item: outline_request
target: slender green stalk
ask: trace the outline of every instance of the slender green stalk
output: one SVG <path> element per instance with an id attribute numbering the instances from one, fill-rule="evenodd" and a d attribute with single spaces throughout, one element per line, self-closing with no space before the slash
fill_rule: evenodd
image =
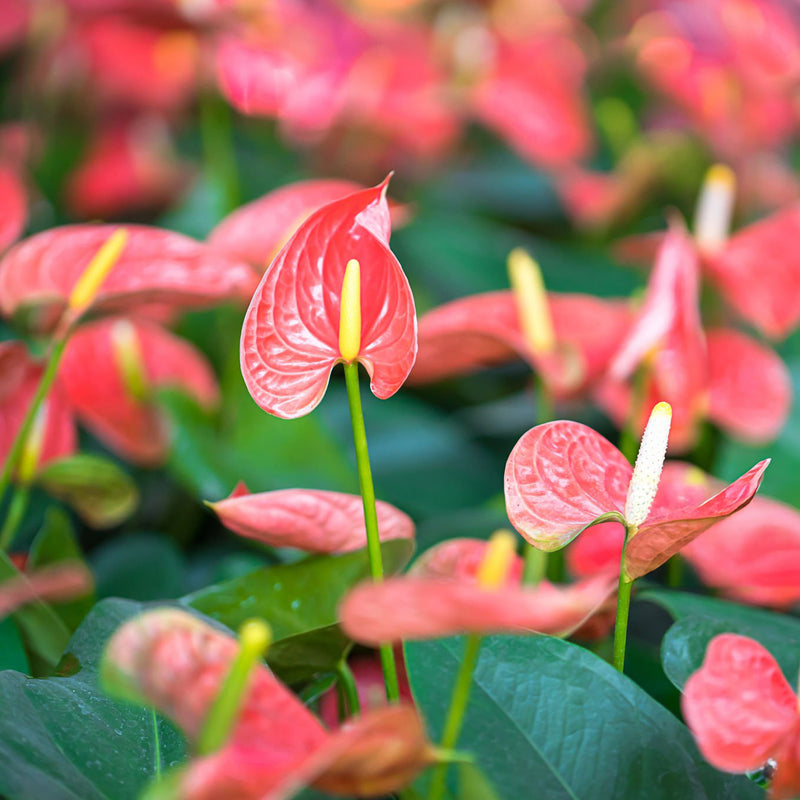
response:
<path id="1" fill-rule="evenodd" d="M 546 577 L 548 559 L 548 553 L 526 543 L 525 545 L 524 560 L 523 583 L 535 587 Z"/>
<path id="2" fill-rule="evenodd" d="M 477 635 L 470 635 L 466 641 L 464 655 L 456 679 L 441 741 L 440 749 L 450 751 L 455 748 L 462 728 L 470 694 L 473 675 L 478 659 L 482 638 Z M 429 800 L 442 800 L 445 792 L 448 763 L 439 765 L 433 775 L 431 781 L 429 795 Z"/>
<path id="3" fill-rule="evenodd" d="M 357 361 L 343 364 L 351 418 L 359 483 L 362 497 L 367 538 L 367 548 L 371 575 L 374 581 L 379 582 L 383 580 L 383 568 L 378 526 L 375 492 L 372 477 L 360 392 Z M 380 646 L 380 656 L 383 669 L 387 698 L 391 703 L 399 700 L 399 687 L 394 654 L 390 644 Z"/>
<path id="4" fill-rule="evenodd" d="M 24 516 L 27 509 L 30 496 L 30 488 L 27 486 L 20 486 L 13 492 L 9 508 L 0 533 L 0 550 L 7 552 L 13 543 L 15 535 Z"/>
<path id="5" fill-rule="evenodd" d="M 535 375 L 534 379 L 535 387 L 536 413 L 536 425 L 543 424 L 552 420 L 554 416 L 554 405 L 553 398 L 545 382 L 541 376 Z"/>
<path id="6" fill-rule="evenodd" d="M 680 555 L 676 554 L 667 562 L 667 585 L 671 588 L 677 589 L 681 586 L 683 578 L 683 562 Z"/>
<path id="7" fill-rule="evenodd" d="M 352 716 L 360 714 L 360 702 L 358 694 L 356 682 L 347 662 L 343 659 L 336 667 L 336 671 L 338 684 L 346 699 L 346 711 L 347 715 Z"/>
<path id="8" fill-rule="evenodd" d="M 64 336 L 52 343 L 45 368 L 30 405 L 10 449 L 2 470 L 0 474 L 0 500 L 4 496 L 20 458 L 38 411 L 54 381 L 66 343 L 68 337 Z"/>
<path id="9" fill-rule="evenodd" d="M 239 206 L 241 194 L 233 140 L 231 112 L 227 105 L 215 95 L 205 94 L 200 101 L 200 112 L 201 134 L 206 168 L 210 177 L 219 185 L 223 196 L 223 207 L 219 211 L 225 215 Z"/>
<path id="10" fill-rule="evenodd" d="M 160 780 L 162 772 L 162 761 L 160 747 L 160 736 L 157 713 L 153 707 L 152 712 L 152 718 L 154 742 L 154 771 L 156 780 Z"/>
<path id="11" fill-rule="evenodd" d="M 613 654 L 613 666 L 620 672 L 624 672 L 624 666 L 631 593 L 633 581 L 628 579 L 624 570 L 625 554 L 625 548 L 631 534 L 630 530 L 626 527 L 625 536 L 625 542 L 621 559 L 618 589 L 617 610 L 614 635 Z"/>

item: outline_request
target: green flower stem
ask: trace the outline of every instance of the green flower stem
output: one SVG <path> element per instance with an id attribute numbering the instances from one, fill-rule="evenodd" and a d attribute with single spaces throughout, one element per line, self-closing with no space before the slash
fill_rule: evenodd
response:
<path id="1" fill-rule="evenodd" d="M 13 492 L 7 514 L 0 532 L 0 550 L 7 552 L 13 543 L 15 535 L 24 516 L 27 509 L 30 496 L 30 488 L 27 486 L 20 486 Z"/>
<path id="2" fill-rule="evenodd" d="M 343 364 L 352 425 L 358 475 L 363 504 L 370 571 L 374 581 L 379 582 L 383 580 L 383 568 L 378 525 L 375 494 L 369 458 L 368 447 L 359 387 L 358 366 L 356 361 Z M 397 702 L 399 698 L 399 688 L 396 665 L 391 644 L 385 644 L 380 647 L 380 657 L 382 665 L 387 698 L 391 702 Z"/>
<path id="3" fill-rule="evenodd" d="M 467 637 L 463 658 L 456 679 L 440 745 L 440 749 L 446 751 L 452 751 L 457 743 L 462 727 L 469 699 L 474 671 L 477 664 L 482 638 L 474 634 Z M 429 800 L 443 800 L 445 792 L 448 762 L 438 766 L 431 780 L 429 795 Z"/>
<path id="4" fill-rule="evenodd" d="M 630 603 L 633 581 L 627 578 L 624 567 L 625 557 L 625 548 L 630 537 L 634 531 L 626 527 L 625 543 L 621 557 L 617 604 L 617 610 L 614 635 L 613 654 L 613 666 L 622 673 L 624 669 Z"/>
<path id="5" fill-rule="evenodd" d="M 667 585 L 671 588 L 675 589 L 680 588 L 683 578 L 683 562 L 680 555 L 676 554 L 670 558 L 667 564 Z"/>
<path id="6" fill-rule="evenodd" d="M 543 378 L 539 375 L 534 375 L 535 392 L 536 422 L 537 425 L 543 424 L 552 420 L 554 416 L 554 403 L 553 398 Z"/>
<path id="7" fill-rule="evenodd" d="M 548 559 L 548 553 L 537 548 L 530 544 L 526 543 L 524 551 L 524 560 L 523 583 L 530 586 L 535 587 L 545 578 L 547 569 Z"/>
<path id="8" fill-rule="evenodd" d="M 212 180 L 218 184 L 223 196 L 223 208 L 219 210 L 223 214 L 229 213 L 238 207 L 241 194 L 233 138 L 231 112 L 226 103 L 219 97 L 208 92 L 200 100 L 200 126 L 206 169 Z"/>
<path id="9" fill-rule="evenodd" d="M 358 694 L 357 687 L 354 677 L 346 661 L 343 658 L 336 668 L 337 681 L 340 688 L 346 699 L 346 709 L 347 715 L 352 716 L 360 714 L 360 702 Z"/>
<path id="10" fill-rule="evenodd" d="M 52 343 L 45 368 L 41 378 L 21 426 L 12 444 L 0 475 L 0 500 L 4 496 L 20 458 L 37 414 L 44 400 L 54 381 L 67 340 L 66 335 Z"/>

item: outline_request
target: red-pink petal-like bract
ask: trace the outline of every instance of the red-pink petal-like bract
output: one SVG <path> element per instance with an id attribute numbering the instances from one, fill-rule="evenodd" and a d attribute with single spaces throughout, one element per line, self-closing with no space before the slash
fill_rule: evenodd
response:
<path id="1" fill-rule="evenodd" d="M 240 207 L 222 220 L 209 234 L 207 241 L 213 249 L 249 263 L 261 274 L 291 236 L 310 214 L 327 204 L 364 189 L 359 184 L 346 180 L 321 179 L 302 181 L 278 188 L 260 198 Z"/>
<path id="2" fill-rule="evenodd" d="M 183 307 L 203 306 L 228 300 L 242 300 L 252 292 L 254 277 L 248 265 L 211 250 L 205 245 L 181 234 L 149 227 L 125 225 L 129 235 L 124 249 L 96 296 L 93 308 L 113 309 L 130 308 L 144 302 L 159 301 Z M 7 316 L 22 310 L 35 310 L 32 326 L 42 332 L 52 329 L 59 320 L 71 291 L 94 255 L 118 226 L 81 224 L 55 228 L 35 235 L 15 245 L 0 260 L 0 311 Z"/>
<path id="3" fill-rule="evenodd" d="M 737 232 L 719 251 L 706 257 L 706 267 L 728 302 L 745 319 L 771 338 L 783 339 L 800 324 L 800 258 L 794 245 L 800 236 L 800 205 L 795 205 Z"/>
<path id="4" fill-rule="evenodd" d="M 115 331 L 122 325 L 134 336 L 148 390 L 170 387 L 182 390 L 205 408 L 213 408 L 218 401 L 219 391 L 214 373 L 204 356 L 190 344 L 154 323 L 143 320 L 108 317 L 82 325 L 70 338 L 59 369 L 59 375 L 71 404 L 83 423 L 110 447 L 131 461 L 144 465 L 157 465 L 166 458 L 169 442 L 165 424 L 155 405 L 147 398 L 135 398 L 126 386 L 115 342 Z"/>
<path id="5" fill-rule="evenodd" d="M 468 538 L 455 538 L 440 542 L 423 553 L 413 564 L 410 573 L 418 577 L 434 578 L 444 580 L 449 579 L 475 582 L 481 565 L 484 560 L 488 544 L 487 540 Z M 521 582 L 524 569 L 524 560 L 515 554 L 508 569 L 505 583 L 510 586 L 518 586 Z"/>
<path id="6" fill-rule="evenodd" d="M 723 595 L 741 602 L 784 609 L 800 601 L 800 513 L 792 507 L 764 497 L 755 497 L 751 504 L 732 517 L 721 522 L 699 537 L 683 550 L 683 555 L 698 573 L 705 584 L 721 591 Z"/>
<path id="7" fill-rule="evenodd" d="M 708 416 L 718 425 L 739 439 L 754 443 L 770 441 L 777 436 L 787 419 L 792 402 L 792 383 L 787 367 L 775 352 L 740 332 L 730 329 L 714 329 L 707 332 L 707 345 L 710 395 Z"/>
<path id="8" fill-rule="evenodd" d="M 31 573 L 23 574 L 5 581 L 0 586 L 0 619 L 11 613 L 19 607 L 36 600 L 43 600 L 59 602 L 81 596 L 89 592 L 93 585 L 93 576 L 85 565 L 78 561 L 71 562 L 67 561 L 41 568 Z"/>
<path id="9" fill-rule="evenodd" d="M 372 646 L 394 641 L 435 638 L 466 633 L 522 633 L 569 634 L 607 601 L 616 583 L 614 577 L 605 575 L 568 586 L 554 585 L 544 581 L 533 588 L 507 585 L 495 590 L 486 590 L 469 581 L 410 576 L 390 579 L 380 583 L 365 582 L 353 589 L 343 600 L 339 613 L 343 631 L 355 641 Z"/>
<path id="10" fill-rule="evenodd" d="M 772 655 L 758 642 L 740 635 L 722 634 L 710 641 L 702 667 L 690 677 L 685 686 L 682 704 L 683 715 L 704 757 L 717 768 L 731 772 L 743 772 L 760 767 L 775 754 L 781 742 L 800 722 L 797 709 L 798 699 Z"/>
<path id="11" fill-rule="evenodd" d="M 555 421 L 535 427 L 522 436 L 510 454 L 505 471 L 506 510 L 513 526 L 530 543 L 544 550 L 551 551 L 561 548 L 602 515 L 615 511 L 622 518 L 632 467 L 618 449 L 591 428 L 572 421 Z"/>
<path id="12" fill-rule="evenodd" d="M 27 193 L 18 172 L 6 165 L 0 163 L 0 253 L 15 241 L 16 241 L 23 232 L 27 221 L 28 213 L 28 202 Z"/>
<path id="13" fill-rule="evenodd" d="M 292 547 L 311 552 L 324 553 L 342 553 L 367 547 L 362 498 L 358 495 L 329 491 L 302 489 L 286 489 L 254 494 L 243 494 L 210 504 L 224 525 L 238 534 L 275 547 Z M 396 539 L 413 539 L 415 534 L 414 522 L 404 513 L 388 503 L 377 501 L 378 523 L 381 541 Z"/>
<path id="14" fill-rule="evenodd" d="M 179 775 L 179 795 L 186 800 L 211 800 L 222 797 L 234 800 L 279 800 L 290 797 L 305 784 L 314 781 L 322 788 L 351 795 L 380 795 L 401 788 L 432 760 L 418 715 L 407 705 L 370 712 L 335 734 L 329 734 L 305 706 L 261 663 L 252 673 L 244 704 L 228 743 L 216 753 L 194 761 Z M 109 641 L 102 668 L 104 683 L 116 694 L 152 704 L 176 722 L 192 741 L 196 740 L 238 650 L 237 642 L 189 613 L 175 609 L 161 609 L 144 614 L 124 624 Z"/>
<path id="15" fill-rule="evenodd" d="M 388 398 L 402 386 L 413 365 L 417 348 L 416 318 L 412 293 L 401 267 L 389 248 L 390 220 L 384 184 L 347 196 L 316 211 L 298 229 L 271 264 L 254 295 L 245 318 L 241 341 L 241 366 L 246 385 L 257 404 L 269 413 L 284 418 L 301 417 L 315 408 L 325 392 L 333 365 L 342 360 L 339 348 L 340 300 L 345 267 L 349 259 L 357 259 L 361 267 L 361 348 L 356 359 L 365 365 L 371 379 L 371 391 L 379 398 Z"/>

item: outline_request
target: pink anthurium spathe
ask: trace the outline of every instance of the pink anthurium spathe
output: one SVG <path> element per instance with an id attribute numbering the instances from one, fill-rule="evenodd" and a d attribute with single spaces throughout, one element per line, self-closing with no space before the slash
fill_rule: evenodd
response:
<path id="1" fill-rule="evenodd" d="M 194 307 L 248 297 L 255 281 L 247 264 L 229 258 L 188 237 L 169 231 L 143 226 L 127 226 L 127 241 L 113 268 L 94 298 L 92 309 L 112 309 L 131 308 L 143 302 L 159 301 L 182 307 Z M 0 311 L 7 316 L 24 310 L 32 314 L 32 326 L 41 332 L 51 330 L 61 317 L 71 292 L 93 257 L 116 230 L 116 226 L 87 224 L 60 227 L 37 234 L 13 246 L 0 260 Z"/>
<path id="2" fill-rule="evenodd" d="M 335 733 L 328 733 L 308 709 L 260 662 L 251 673 L 241 710 L 226 744 L 214 753 L 195 759 L 171 777 L 176 795 L 187 800 L 207 800 L 223 797 L 239 800 L 279 800 L 293 796 L 302 786 L 312 783 L 323 791 L 349 796 L 380 796 L 404 787 L 419 772 L 435 760 L 417 712 L 409 705 L 393 706 L 367 713 Z M 205 721 L 237 654 L 237 641 L 190 614 L 176 609 L 162 609 L 149 612 L 124 624 L 113 636 L 107 648 L 102 669 L 104 683 L 116 694 L 151 704 L 173 719 L 193 745 L 199 741 Z"/>
<path id="3" fill-rule="evenodd" d="M 624 568 L 626 579 L 632 580 L 655 569 L 717 521 L 729 516 L 749 502 L 757 490 L 769 460 L 762 461 L 741 477 L 705 502 L 688 504 L 685 499 L 672 497 L 663 502 L 642 505 L 643 519 L 634 501 L 645 488 L 655 496 L 661 471 L 661 463 L 653 464 L 652 474 L 642 473 L 641 483 L 632 482 L 633 469 L 622 453 L 602 436 L 587 426 L 571 421 L 556 421 L 532 428 L 519 440 L 508 459 L 505 475 L 506 508 L 513 526 L 530 544 L 547 551 L 557 550 L 570 542 L 588 527 L 598 522 L 615 521 L 635 531 L 627 541 Z"/>
<path id="4" fill-rule="evenodd" d="M 27 192 L 18 171 L 9 165 L 0 162 L 0 253 L 20 237 L 24 230 L 28 215 L 28 201 Z"/>
<path id="5" fill-rule="evenodd" d="M 145 465 L 158 465 L 167 456 L 169 442 L 166 427 L 153 400 L 153 390 L 170 387 L 183 390 L 205 408 L 213 408 L 218 400 L 218 388 L 215 376 L 205 357 L 190 344 L 152 322 L 116 317 L 108 317 L 82 325 L 70 338 L 60 365 L 59 376 L 69 402 L 83 423 L 113 449 L 132 461 Z"/>
<path id="6" fill-rule="evenodd" d="M 315 553 L 343 553 L 367 547 L 367 541 L 362 496 L 338 492 L 306 489 L 286 489 L 254 494 L 238 493 L 218 502 L 209 504 L 224 525 L 236 533 L 274 547 L 292 547 Z M 404 513 L 388 503 L 377 501 L 376 508 L 381 542 L 396 539 L 413 539 L 415 534 L 414 522 Z"/>
<path id="7" fill-rule="evenodd" d="M 785 504 L 763 497 L 756 497 L 753 502 L 739 513 L 715 526 L 694 541 L 683 551 L 683 555 L 698 573 L 705 584 L 718 590 L 725 596 L 741 602 L 781 609 L 786 609 L 800 601 L 800 512 Z"/>
<path id="8" fill-rule="evenodd" d="M 533 587 L 521 586 L 522 561 L 516 554 L 510 559 L 500 586 L 486 586 L 480 578 L 489 550 L 487 542 L 468 539 L 455 539 L 441 544 L 426 553 L 417 563 L 409 576 L 390 579 L 380 584 L 364 583 L 352 590 L 345 598 L 340 609 L 342 627 L 350 637 L 363 644 L 376 645 L 393 641 L 434 638 L 467 633 L 479 634 L 504 632 L 566 635 L 577 628 L 607 601 L 612 592 L 615 579 L 606 575 L 568 586 L 555 585 L 544 581 Z"/>
<path id="9" fill-rule="evenodd" d="M 370 375 L 372 392 L 380 398 L 388 398 L 400 388 L 412 368 L 417 350 L 417 329 L 413 297 L 405 275 L 389 247 L 390 219 L 384 184 L 351 195 L 322 207 L 302 224 L 273 261 L 254 294 L 244 322 L 241 341 L 241 368 L 247 386 L 256 403 L 268 412 L 283 418 L 296 418 L 312 411 L 324 395 L 332 368 L 336 363 L 360 361 Z M 355 351 L 343 354 L 340 341 L 345 273 L 348 264 L 354 264 L 350 310 L 354 315 Z"/>
<path id="10" fill-rule="evenodd" d="M 682 700 L 683 715 L 704 757 L 714 766 L 727 772 L 742 773 L 760 768 L 770 761 L 774 761 L 774 774 L 767 794 L 772 800 L 790 800 L 800 794 L 800 715 L 797 694 L 788 683 L 775 659 L 761 644 L 747 637 L 733 634 L 721 634 L 712 639 L 708 646 L 703 664 L 687 681 Z"/>
<path id="11" fill-rule="evenodd" d="M 42 600 L 60 602 L 82 596 L 91 591 L 93 584 L 92 574 L 84 564 L 78 561 L 66 561 L 40 568 L 32 572 L 18 575 L 0 583 L 0 620 L 20 607 L 29 603 Z"/>

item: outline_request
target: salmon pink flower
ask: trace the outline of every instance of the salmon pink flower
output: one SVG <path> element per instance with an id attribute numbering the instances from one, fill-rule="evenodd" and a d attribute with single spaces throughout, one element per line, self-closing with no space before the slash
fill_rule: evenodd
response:
<path id="1" fill-rule="evenodd" d="M 533 324 L 525 324 L 526 315 L 518 291 L 497 291 L 459 299 L 443 305 L 421 316 L 419 330 L 419 354 L 409 379 L 411 384 L 421 384 L 474 371 L 518 358 L 528 362 L 555 396 L 574 395 L 596 382 L 604 373 L 612 356 L 619 348 L 630 326 L 632 315 L 625 301 L 603 300 L 586 295 L 545 293 L 542 287 L 530 315 Z"/>
<path id="2" fill-rule="evenodd" d="M 39 600 L 60 602 L 83 596 L 92 590 L 93 578 L 87 567 L 79 561 L 65 561 L 38 569 L 32 572 L 18 575 L 0 583 L 0 620 L 21 606 Z"/>
<path id="3" fill-rule="evenodd" d="M 729 772 L 742 773 L 760 768 L 770 761 L 775 761 L 774 775 L 768 793 L 771 800 L 790 800 L 800 793 L 800 717 L 797 695 L 788 683 L 775 659 L 762 645 L 750 638 L 733 634 L 721 634 L 710 640 L 702 667 L 690 677 L 685 686 L 682 702 L 683 715 L 704 757 L 716 768 Z"/>
<path id="4" fill-rule="evenodd" d="M 17 240 L 24 230 L 28 214 L 28 201 L 27 192 L 17 170 L 0 161 L 0 253 Z"/>
<path id="5" fill-rule="evenodd" d="M 337 492 L 305 489 L 286 489 L 255 494 L 235 492 L 229 497 L 216 503 L 208 503 L 226 527 L 240 535 L 274 547 L 292 547 L 315 553 L 342 553 L 364 548 L 367 544 L 362 496 Z M 388 503 L 377 501 L 377 515 L 381 542 L 396 539 L 413 539 L 415 534 L 414 522 L 404 513 Z"/>
<path id="6" fill-rule="evenodd" d="M 385 183 L 351 195 L 322 207 L 302 224 L 273 261 L 254 294 L 244 322 L 241 343 L 241 366 L 245 382 L 256 403 L 269 413 L 284 418 L 295 418 L 313 411 L 324 394 L 335 363 L 360 361 L 370 375 L 372 392 L 380 398 L 388 398 L 400 388 L 412 368 L 416 354 L 416 319 L 412 294 L 399 263 L 389 248 L 390 222 Z M 342 349 L 341 332 L 350 331 L 347 352 Z"/>
<path id="7" fill-rule="evenodd" d="M 204 356 L 191 345 L 155 324 L 144 320 L 109 317 L 82 325 L 71 336 L 65 350 L 59 370 L 59 378 L 71 406 L 89 429 L 110 447 L 131 461 L 145 465 L 157 465 L 166 458 L 169 442 L 166 426 L 154 402 L 153 392 L 159 388 L 172 387 L 183 390 L 205 408 L 212 408 L 218 403 L 218 388 L 214 374 Z"/>
<path id="8" fill-rule="evenodd" d="M 705 584 L 721 591 L 724 595 L 740 602 L 785 609 L 800 601 L 800 513 L 792 507 L 764 497 L 756 497 L 753 502 L 739 513 L 715 526 L 693 542 L 683 551 L 683 555 L 698 573 Z"/>
<path id="9" fill-rule="evenodd" d="M 306 707 L 261 663 L 252 672 L 239 714 L 227 743 L 215 752 L 198 758 L 171 776 L 171 786 L 180 797 L 193 800 L 229 797 L 239 800 L 279 800 L 290 797 L 308 782 L 323 791 L 350 796 L 380 796 L 404 787 L 422 769 L 434 762 L 433 748 L 427 743 L 420 718 L 410 705 L 399 705 L 369 712 L 334 733 L 328 733 Z M 117 695 L 152 704 L 180 725 L 192 745 L 198 742 L 210 710 L 237 655 L 237 641 L 190 614 L 174 609 L 163 609 L 145 613 L 123 625 L 113 636 L 107 648 L 102 670 L 105 685 Z"/>
<path id="10" fill-rule="evenodd" d="M 210 250 L 205 245 L 180 234 L 144 226 L 125 226 L 128 234 L 126 245 L 93 300 L 92 310 L 118 310 L 151 301 L 165 302 L 181 307 L 195 307 L 249 296 L 254 282 L 252 271 L 247 265 Z M 83 224 L 60 227 L 37 234 L 15 245 L 0 260 L 0 311 L 7 316 L 25 312 L 33 328 L 44 332 L 52 330 L 61 318 L 71 292 L 93 257 L 116 230 L 116 226 Z"/>
<path id="11" fill-rule="evenodd" d="M 519 585 L 523 568 L 522 559 L 512 552 L 503 568 L 500 584 L 490 585 L 484 576 L 493 550 L 484 540 L 456 539 L 437 545 L 421 557 L 408 576 L 390 579 L 380 584 L 363 583 L 351 591 L 344 600 L 340 609 L 341 626 L 350 637 L 363 644 L 374 645 L 392 641 L 434 638 L 466 633 L 542 633 L 564 635 L 573 631 L 609 599 L 615 579 L 606 575 L 568 586 L 555 585 L 544 581 L 532 588 Z M 514 540 L 510 533 L 505 533 L 513 547 Z"/>
<path id="12" fill-rule="evenodd" d="M 635 472 L 621 452 L 597 432 L 582 424 L 568 421 L 556 421 L 533 428 L 521 437 L 508 459 L 505 475 L 506 508 L 512 524 L 530 544 L 547 551 L 557 550 L 570 542 L 587 528 L 599 522 L 615 521 L 631 530 L 625 550 L 624 577 L 631 581 L 657 568 L 713 524 L 729 516 L 750 502 L 760 483 L 769 460 L 762 461 L 737 480 L 704 502 L 686 502 L 686 497 L 667 492 L 663 499 L 656 496 L 661 467 L 656 453 L 645 460 L 641 480 L 632 480 Z M 659 446 L 661 463 L 667 442 L 664 434 Z M 640 453 L 640 461 L 645 450 L 646 433 Z M 653 414 L 666 417 L 657 407 Z"/>

